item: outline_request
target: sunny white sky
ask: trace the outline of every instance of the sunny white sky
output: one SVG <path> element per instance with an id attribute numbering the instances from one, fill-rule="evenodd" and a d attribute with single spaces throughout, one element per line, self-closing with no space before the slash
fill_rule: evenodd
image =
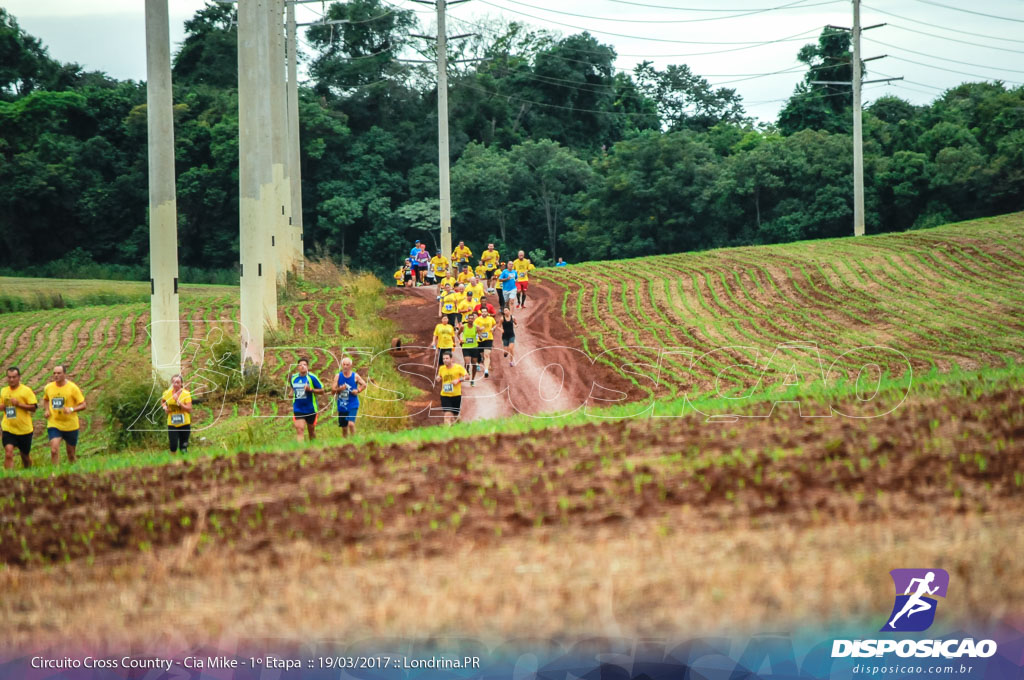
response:
<path id="1" fill-rule="evenodd" d="M 805 70 L 794 59 L 799 47 L 814 40 L 824 24 L 851 25 L 851 0 L 557 0 L 473 0 L 450 8 L 449 34 L 469 32 L 472 23 L 486 17 L 521 21 L 571 34 L 585 28 L 601 41 L 614 46 L 620 56 L 617 66 L 628 70 L 647 57 L 661 68 L 672 63 L 684 63 L 713 83 L 737 88 L 749 113 L 763 120 L 773 120 Z M 1013 85 L 1024 83 L 1024 0 L 866 0 L 862 6 L 862 25 L 889 24 L 864 33 L 863 57 L 888 54 L 888 58 L 868 63 L 867 79 L 903 75 L 903 83 L 865 85 L 865 102 L 888 92 L 917 103 L 927 103 L 946 88 L 968 80 L 999 79 Z M 5 0 L 5 6 L 25 30 L 43 39 L 53 57 L 103 71 L 115 77 L 142 80 L 145 76 L 143 0 Z M 184 38 L 183 24 L 206 0 L 169 0 L 173 44 Z M 385 0 L 417 12 L 426 31 L 434 26 L 433 11 L 427 6 L 404 0 Z M 323 10 L 320 4 L 299 5 L 298 21 L 314 21 Z"/>

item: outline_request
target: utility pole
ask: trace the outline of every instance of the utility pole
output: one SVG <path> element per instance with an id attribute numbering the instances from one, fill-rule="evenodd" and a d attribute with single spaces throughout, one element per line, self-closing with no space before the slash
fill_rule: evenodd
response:
<path id="1" fill-rule="evenodd" d="M 445 257 L 450 258 L 452 249 L 451 221 L 450 180 L 447 67 L 446 13 L 447 6 L 458 4 L 469 0 L 437 0 L 433 3 L 426 0 L 413 0 L 425 4 L 435 4 L 437 15 L 436 57 L 437 65 L 439 172 L 440 198 L 439 202 L 441 249 Z M 455 39 L 468 37 L 471 33 L 450 38 Z M 430 39 L 430 36 L 417 35 L 417 37 Z"/>
<path id="2" fill-rule="evenodd" d="M 860 17 L 860 0 L 852 0 L 853 10 L 853 28 L 830 25 L 826 27 L 850 32 L 852 45 L 852 82 L 838 81 L 810 81 L 811 84 L 830 85 L 852 85 L 853 132 L 852 136 L 853 152 L 854 210 L 854 236 L 863 236 L 865 232 L 862 121 L 862 108 L 861 87 L 866 82 L 862 80 L 862 62 L 883 58 L 888 55 L 882 55 L 861 60 L 861 35 L 864 30 L 868 30 L 886 25 L 882 23 L 862 28 Z M 904 79 L 901 77 L 868 80 L 867 83 L 886 82 Z"/>
<path id="3" fill-rule="evenodd" d="M 860 0 L 852 0 L 853 10 L 852 40 L 853 44 L 852 54 L 853 128 L 854 215 L 854 236 L 863 236 L 865 231 L 864 220 L 864 189 L 863 166 L 862 115 L 861 93 L 862 81 L 860 53 L 861 49 Z"/>
<path id="4" fill-rule="evenodd" d="M 440 229 L 441 249 L 444 257 L 451 259 L 452 250 L 450 189 L 448 105 L 446 14 L 446 0 L 436 0 L 437 18 L 437 76 L 438 110 L 439 168 L 440 200 Z"/>
<path id="5" fill-rule="evenodd" d="M 288 84 L 287 91 L 288 148 L 287 171 L 289 182 L 291 213 L 289 217 L 289 243 L 292 250 L 293 265 L 301 278 L 304 270 L 304 257 L 302 215 L 300 142 L 298 108 L 297 63 L 297 43 L 296 36 L 295 3 L 286 0 L 287 14 L 287 36 Z"/>
<path id="6" fill-rule="evenodd" d="M 285 285 L 288 272 L 292 270 L 292 247 L 288 225 L 290 214 L 290 184 L 287 177 L 287 145 L 288 135 L 286 113 L 284 26 L 284 0 L 270 0 L 269 7 L 270 49 L 269 53 L 271 130 L 271 164 L 274 204 L 274 231 L 272 238 L 275 253 L 276 279 L 278 285 Z"/>
<path id="7" fill-rule="evenodd" d="M 147 61 L 147 112 L 151 298 L 151 359 L 154 375 L 165 381 L 181 371 L 178 281 L 177 226 L 174 154 L 174 134 L 170 58 L 169 17 L 167 0 L 146 0 L 145 11 Z"/>
<path id="8" fill-rule="evenodd" d="M 269 223 L 272 217 L 267 210 L 269 196 L 263 187 L 271 185 L 270 156 L 270 105 L 267 91 L 269 58 L 268 10 L 266 0 L 239 0 L 238 7 L 239 181 L 240 235 L 239 243 L 240 261 L 241 349 L 243 368 L 263 363 L 264 327 L 272 310 L 276 323 L 276 281 Z M 267 280 L 274 293 L 267 299 Z"/>

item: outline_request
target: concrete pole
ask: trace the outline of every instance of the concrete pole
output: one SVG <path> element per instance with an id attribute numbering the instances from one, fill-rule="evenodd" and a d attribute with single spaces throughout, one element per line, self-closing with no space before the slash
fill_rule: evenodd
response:
<path id="1" fill-rule="evenodd" d="M 270 329 L 277 329 L 277 275 L 278 269 L 277 246 L 277 231 L 280 223 L 281 207 L 274 174 L 273 133 L 274 98 L 273 75 L 274 71 L 272 67 L 274 51 L 271 28 L 274 0 L 258 0 L 259 13 L 258 20 L 259 60 L 257 68 L 260 76 L 260 146 L 257 158 L 259 164 L 257 170 L 260 182 L 260 212 L 262 260 L 263 265 L 262 278 L 263 288 L 262 309 L 265 326 Z"/>
<path id="2" fill-rule="evenodd" d="M 278 285 L 285 285 L 287 273 L 292 270 L 292 247 L 288 225 L 290 213 L 290 188 L 286 173 L 287 163 L 287 139 L 284 28 L 283 20 L 284 0 L 273 0 L 269 3 L 270 55 L 270 80 L 272 179 L 275 199 L 274 242 Z"/>
<path id="3" fill-rule="evenodd" d="M 439 153 L 440 214 L 441 248 L 445 257 L 451 258 L 452 246 L 449 165 L 449 145 L 447 68 L 446 51 L 446 0 L 437 0 L 437 72 Z"/>
<path id="4" fill-rule="evenodd" d="M 262 208 L 263 168 L 269 173 L 269 159 L 265 150 L 269 150 L 269 103 L 266 91 L 267 42 L 264 0 L 239 0 L 238 9 L 239 181 L 240 235 L 240 295 L 242 360 L 244 365 L 260 365 L 263 359 L 265 315 L 265 279 L 274 280 L 274 269 L 265 259 L 271 250 L 264 245 L 266 231 L 266 215 Z M 276 293 L 273 302 L 276 309 Z"/>
<path id="5" fill-rule="evenodd" d="M 145 9 L 147 62 L 147 110 L 151 289 L 151 360 L 154 374 L 166 382 L 181 370 L 178 284 L 177 227 L 174 154 L 174 137 L 168 7 L 167 0 L 146 0 Z"/>
<path id="6" fill-rule="evenodd" d="M 853 49 L 852 60 L 853 72 L 852 76 L 853 106 L 854 212 L 854 236 L 863 236 L 865 232 L 864 207 L 863 149 L 862 130 L 862 113 L 861 92 L 862 80 L 861 57 L 861 39 L 860 0 L 853 0 L 853 20 L 852 33 Z"/>
<path id="7" fill-rule="evenodd" d="M 287 10 L 287 30 L 288 92 L 287 96 L 288 142 L 288 177 L 289 181 L 291 210 L 289 231 L 291 236 L 289 240 L 293 249 L 292 259 L 297 274 L 301 277 L 304 270 L 304 260 L 302 214 L 300 142 L 298 106 L 297 63 L 297 41 L 294 2 L 286 2 Z"/>

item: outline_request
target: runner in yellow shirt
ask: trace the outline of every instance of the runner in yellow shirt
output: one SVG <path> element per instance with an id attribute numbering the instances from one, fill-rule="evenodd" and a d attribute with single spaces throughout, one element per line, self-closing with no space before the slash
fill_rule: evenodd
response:
<path id="1" fill-rule="evenodd" d="M 462 365 L 454 363 L 451 353 L 443 356 L 443 364 L 439 367 L 437 377 L 440 382 L 441 406 L 444 413 L 445 424 L 451 426 L 459 416 L 461 408 L 461 383 L 467 379 L 467 372 Z"/>
<path id="2" fill-rule="evenodd" d="M 14 449 L 18 448 L 24 469 L 31 467 L 30 452 L 33 435 L 32 415 L 38 408 L 36 396 L 32 390 L 20 382 L 21 375 L 19 367 L 9 367 L 7 371 L 7 386 L 0 390 L 0 404 L 3 408 L 3 418 L 0 427 L 2 431 L 2 443 L 5 453 L 4 467 L 9 470 L 14 466 Z"/>
<path id="3" fill-rule="evenodd" d="M 482 356 L 484 372 L 484 378 L 489 378 L 490 357 L 494 337 L 493 330 L 496 324 L 495 320 L 489 313 L 488 309 L 485 306 L 480 309 L 479 315 L 474 323 L 477 329 L 477 337 L 480 350 Z"/>
<path id="4" fill-rule="evenodd" d="M 439 280 L 444 278 L 447 274 L 450 263 L 448 259 L 440 251 L 431 259 L 434 269 L 435 277 Z"/>
<path id="5" fill-rule="evenodd" d="M 486 280 L 487 269 L 482 260 L 481 260 L 477 266 L 473 270 L 475 274 L 476 278 Z"/>
<path id="6" fill-rule="evenodd" d="M 486 275 L 487 288 L 493 288 L 493 280 L 496 274 L 500 261 L 500 254 L 495 248 L 493 243 L 489 243 L 486 250 L 481 254 L 480 258 L 485 267 Z"/>
<path id="7" fill-rule="evenodd" d="M 467 292 L 471 290 L 474 294 L 474 300 L 478 303 L 482 301 L 486 294 L 484 284 L 475 276 L 466 287 Z"/>
<path id="8" fill-rule="evenodd" d="M 457 278 L 457 282 L 460 284 L 466 284 L 473 278 L 474 274 L 471 268 L 467 265 L 458 273 Z"/>
<path id="9" fill-rule="evenodd" d="M 465 245 L 464 241 L 460 241 L 458 245 L 453 249 L 452 256 L 452 261 L 459 270 L 462 266 L 468 264 L 472 255 L 472 251 Z"/>
<path id="10" fill-rule="evenodd" d="M 454 289 L 455 285 L 458 283 L 457 279 L 453 275 L 451 271 L 447 276 L 443 278 L 439 281 L 439 285 L 443 288 L 446 286 L 450 286 Z"/>
<path id="11" fill-rule="evenodd" d="M 69 462 L 74 464 L 79 434 L 79 420 L 78 413 L 87 407 L 83 393 L 75 383 L 67 379 L 66 366 L 58 364 L 54 366 L 53 373 L 54 380 L 45 386 L 43 392 L 43 402 L 45 415 L 47 419 L 47 430 L 51 452 L 51 461 L 53 465 L 59 465 L 59 446 L 62 439 L 65 443 Z"/>
<path id="12" fill-rule="evenodd" d="M 458 304 L 460 297 L 450 286 L 446 286 L 439 300 L 439 311 L 438 316 L 446 316 L 449 322 L 453 327 L 457 327 L 459 322 Z"/>
<path id="13" fill-rule="evenodd" d="M 440 322 L 435 327 L 431 347 L 438 350 L 438 366 L 442 365 L 443 357 L 452 355 L 456 339 L 456 330 L 448 321 L 448 316 L 442 316 Z"/>
<path id="14" fill-rule="evenodd" d="M 457 305 L 457 309 L 459 313 L 459 328 L 463 325 L 468 314 L 473 310 L 476 305 L 476 301 L 472 291 L 467 290 L 464 294 L 460 295 Z"/>
<path id="15" fill-rule="evenodd" d="M 524 251 L 519 250 L 517 259 L 513 261 L 513 268 L 517 275 L 516 284 L 518 308 L 525 308 L 526 297 L 529 281 L 528 280 L 529 272 L 536 268 L 529 259 L 525 257 Z"/>
<path id="16" fill-rule="evenodd" d="M 183 388 L 183 380 L 181 375 L 174 375 L 171 379 L 171 386 L 162 393 L 161 400 L 162 409 L 167 413 L 167 421 L 170 453 L 176 453 L 180 448 L 182 455 L 187 454 L 191 428 L 192 398 L 190 392 Z"/>

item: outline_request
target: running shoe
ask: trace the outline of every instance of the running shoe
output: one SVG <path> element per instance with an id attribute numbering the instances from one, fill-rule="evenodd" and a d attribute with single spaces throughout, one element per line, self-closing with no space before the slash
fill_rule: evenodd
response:
<path id="1" fill-rule="evenodd" d="M 484 374 L 484 378 L 488 378 L 489 376 L 489 372 L 485 371 Z"/>

